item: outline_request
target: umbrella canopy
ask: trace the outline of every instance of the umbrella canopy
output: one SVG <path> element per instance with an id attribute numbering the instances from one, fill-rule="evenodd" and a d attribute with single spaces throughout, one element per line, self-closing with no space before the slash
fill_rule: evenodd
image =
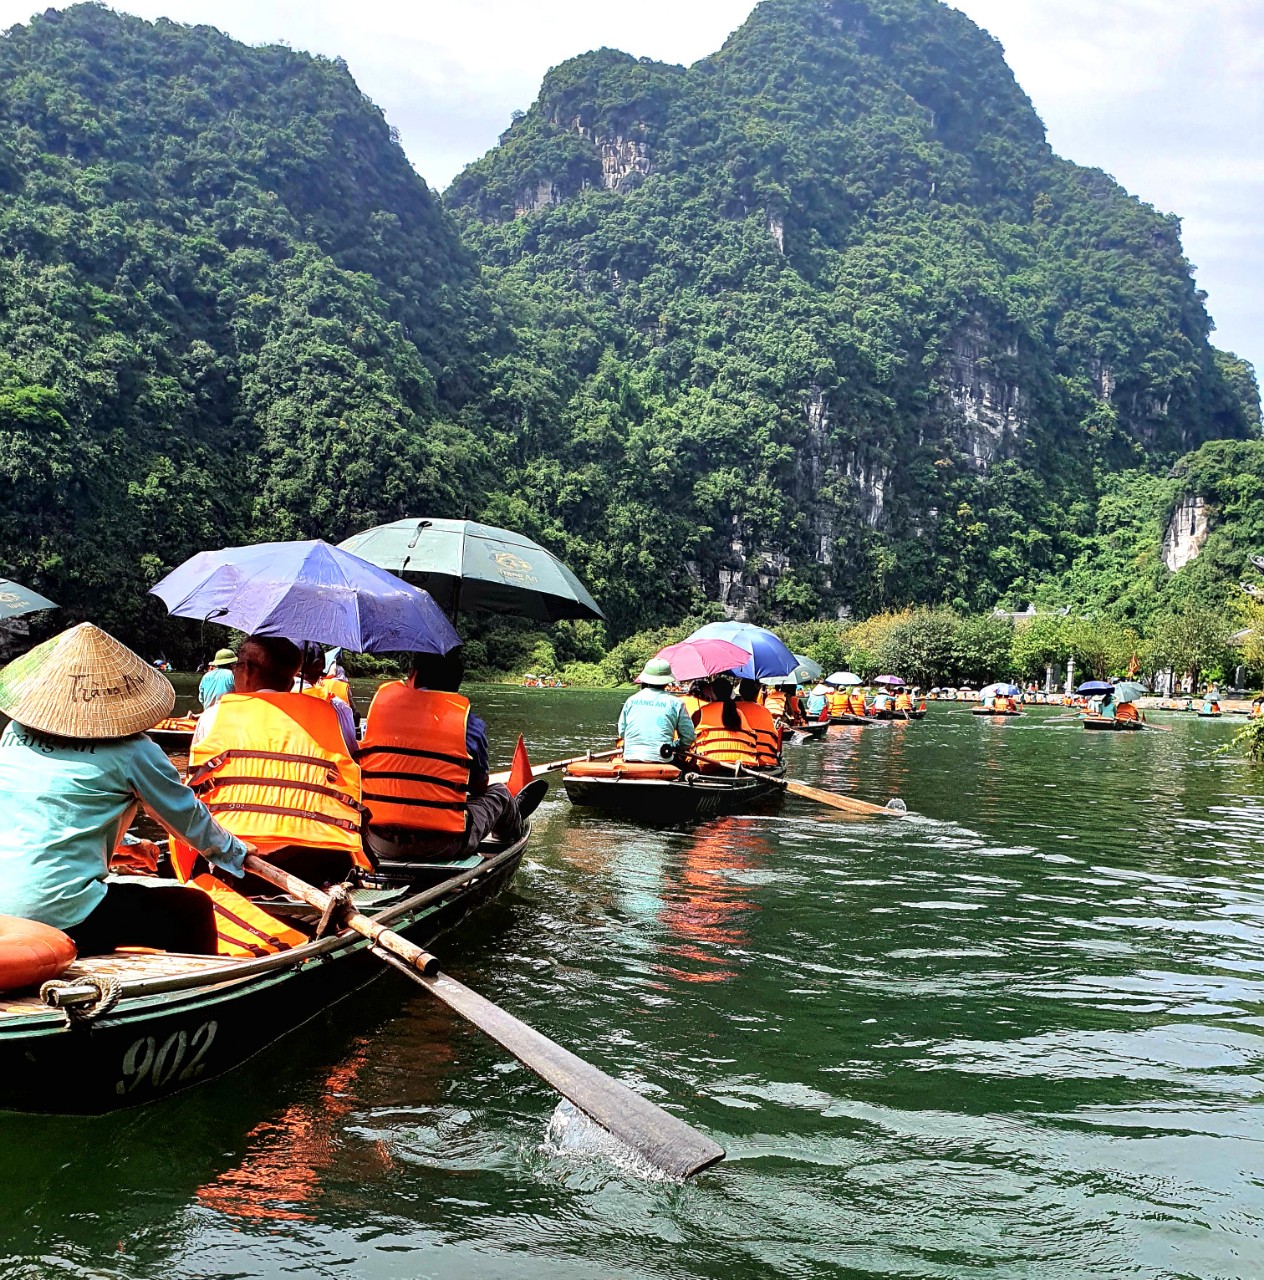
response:
<path id="1" fill-rule="evenodd" d="M 861 678 L 853 673 L 840 671 L 832 674 L 825 679 L 825 683 L 836 686 L 843 686 L 850 687 L 859 686 L 862 682 Z"/>
<path id="2" fill-rule="evenodd" d="M 798 684 L 803 685 L 808 685 L 820 679 L 823 673 L 823 668 L 817 663 L 805 655 L 794 654 L 797 665 L 793 673 Z"/>
<path id="3" fill-rule="evenodd" d="M 673 676 L 678 680 L 696 680 L 740 667 L 750 660 L 750 652 L 731 642 L 720 639 L 685 640 L 664 648 L 655 656 L 668 662 Z"/>
<path id="4" fill-rule="evenodd" d="M 767 677 L 785 677 L 788 681 L 797 664 L 793 655 L 780 639 L 771 632 L 752 624 L 735 622 L 717 622 L 705 625 L 694 632 L 688 640 L 721 639 L 729 641 L 745 650 L 748 656 L 746 663 L 734 670 L 739 677 L 761 680 Z"/>
<path id="5" fill-rule="evenodd" d="M 1134 681 L 1121 681 L 1114 689 L 1116 702 L 1134 702 L 1139 698 L 1147 695 L 1149 691 L 1141 683 Z"/>
<path id="6" fill-rule="evenodd" d="M 1077 694 L 1093 695 L 1107 693 L 1111 692 L 1114 687 L 1110 682 L 1099 680 L 1092 680 L 1082 683 L 1076 690 Z"/>
<path id="7" fill-rule="evenodd" d="M 988 685 L 979 692 L 983 698 L 1000 696 L 1009 697 L 1016 697 L 1021 694 L 1021 690 L 1013 684 L 1002 682 Z"/>
<path id="8" fill-rule="evenodd" d="M 295 641 L 308 640 L 357 652 L 399 651 L 445 653 L 461 643 L 459 635 L 426 592 L 401 581 L 398 577 L 337 547 L 318 541 L 273 543 L 199 553 L 162 579 L 150 592 L 166 603 L 171 615 L 221 623 L 252 634 L 279 636 Z"/>
<path id="9" fill-rule="evenodd" d="M 504 613 L 549 622 L 565 619 L 601 618 L 605 616 L 575 575 L 554 555 L 521 534 L 471 521 L 432 518 L 408 518 L 367 530 L 342 542 L 340 547 L 380 567 L 416 580 L 451 616 L 461 609 Z"/>
<path id="10" fill-rule="evenodd" d="M 54 602 L 10 579 L 0 577 L 0 619 L 19 616 L 24 614 L 58 607 Z"/>
<path id="11" fill-rule="evenodd" d="M 903 686 L 905 682 L 902 678 L 894 675 L 880 675 L 874 678 L 873 683 L 895 687 Z"/>

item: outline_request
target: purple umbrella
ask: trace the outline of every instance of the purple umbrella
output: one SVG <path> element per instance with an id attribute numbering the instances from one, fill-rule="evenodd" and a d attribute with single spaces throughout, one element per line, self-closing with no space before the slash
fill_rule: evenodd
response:
<path id="1" fill-rule="evenodd" d="M 904 686 L 905 682 L 902 678 L 892 675 L 878 675 L 872 683 L 897 687 Z"/>
<path id="2" fill-rule="evenodd" d="M 317 539 L 309 542 L 271 543 L 199 553 L 169 574 L 150 590 L 166 604 L 171 615 L 221 623 L 252 634 L 279 636 L 295 641 L 308 640 L 357 652 L 399 651 L 445 653 L 461 643 L 461 638 L 428 593 L 354 555 Z"/>

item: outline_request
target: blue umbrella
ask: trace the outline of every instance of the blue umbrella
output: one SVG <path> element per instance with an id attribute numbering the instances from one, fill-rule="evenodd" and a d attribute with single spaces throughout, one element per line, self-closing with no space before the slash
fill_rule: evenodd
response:
<path id="1" fill-rule="evenodd" d="M 252 634 L 279 636 L 295 641 L 308 640 L 357 652 L 407 651 L 444 654 L 461 643 L 458 633 L 426 592 L 348 552 L 317 540 L 307 542 L 273 543 L 199 553 L 162 579 L 150 592 L 165 602 L 171 615 L 221 623 Z"/>
<path id="2" fill-rule="evenodd" d="M 797 664 L 794 654 L 770 631 L 747 623 L 731 622 L 716 622 L 700 627 L 688 639 L 717 638 L 727 640 L 739 646 L 752 655 L 751 660 L 742 667 L 735 670 L 739 677 L 761 680 L 767 677 L 785 677 L 790 680 Z"/>
<path id="3" fill-rule="evenodd" d="M 54 602 L 10 579 L 0 577 L 0 618 L 14 617 L 33 612 L 58 607 Z"/>
<path id="4" fill-rule="evenodd" d="M 1111 692 L 1114 686 L 1108 681 L 1096 680 L 1091 680 L 1080 685 L 1076 690 L 1077 694 L 1093 695 Z"/>

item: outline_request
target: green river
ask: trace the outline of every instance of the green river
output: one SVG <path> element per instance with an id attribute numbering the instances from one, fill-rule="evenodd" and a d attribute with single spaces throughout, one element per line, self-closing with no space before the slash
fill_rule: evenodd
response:
<path id="1" fill-rule="evenodd" d="M 791 798 L 772 812 L 681 829 L 644 828 L 573 809 L 555 788 L 538 813 L 530 854 L 511 893 L 436 947 L 453 974 L 718 1139 L 729 1159 L 684 1186 L 642 1176 L 530 1074 L 394 974 L 233 1075 L 151 1108 L 92 1120 L 4 1116 L 0 1168 L 0 1275 L 9 1280 L 319 1277 L 359 1280 L 477 1277 L 554 1280 L 618 1277 L 1262 1277 L 1264 1256 L 1264 774 L 1218 751 L 1241 721 L 1155 716 L 1170 732 L 1090 735 L 1049 708 L 1006 722 L 979 721 L 951 704 L 934 704 L 922 724 L 835 730 L 826 742 L 787 750 L 792 776 L 875 800 L 904 797 L 908 820 L 856 819 Z M 520 727 L 537 762 L 609 741 L 621 693 L 473 689 L 504 763 Z"/>

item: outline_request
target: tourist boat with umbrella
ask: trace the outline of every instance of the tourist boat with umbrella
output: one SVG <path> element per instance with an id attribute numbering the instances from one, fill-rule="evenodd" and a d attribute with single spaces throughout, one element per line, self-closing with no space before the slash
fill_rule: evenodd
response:
<path id="1" fill-rule="evenodd" d="M 506 845 L 485 841 L 470 864 L 443 868 L 438 882 L 419 888 L 410 865 L 391 866 L 354 889 L 339 885 L 325 894 L 257 857 L 248 857 L 246 869 L 282 892 L 254 902 L 285 927 L 286 943 L 257 956 L 118 952 L 77 961 L 34 995 L 0 996 L 0 1105 L 24 1110 L 95 1113 L 153 1100 L 229 1071 L 255 1053 L 359 990 L 388 966 L 397 969 L 484 1031 L 591 1117 L 668 1175 L 684 1177 L 724 1157 L 721 1147 L 443 973 L 425 946 L 509 885 L 526 849 L 529 829 Z M 174 615 L 222 622 L 251 633 L 317 641 L 359 652 L 410 651 L 445 653 L 461 641 L 430 596 L 377 567 L 321 542 L 230 549 L 195 556 L 153 588 Z"/>
<path id="2" fill-rule="evenodd" d="M 655 824 L 680 824 L 753 809 L 781 797 L 784 769 L 723 773 L 704 773 L 666 760 L 658 762 L 627 762 L 615 751 L 572 763 L 562 781 L 571 804 Z M 779 667 L 778 677 L 786 677 L 785 661 L 794 666 L 793 655 L 776 641 L 781 651 L 767 644 L 763 637 L 748 637 L 745 646 L 722 636 L 697 634 L 654 655 L 669 664 L 674 680 L 687 683 L 730 672 L 764 670 Z"/>
<path id="3" fill-rule="evenodd" d="M 1012 718 L 1023 714 L 1017 707 L 1013 709 L 996 707 L 995 699 L 999 697 L 1014 698 L 1021 696 L 1021 691 L 1015 684 L 999 682 L 984 687 L 979 693 L 984 705 L 972 708 L 972 714 L 977 717 L 1000 718 Z M 987 705 L 991 701 L 991 706 Z"/>
<path id="4" fill-rule="evenodd" d="M 1091 681 L 1081 685 L 1076 692 L 1094 697 L 1109 694 L 1116 705 L 1135 703 L 1137 699 L 1147 695 L 1148 691 L 1143 684 L 1133 681 L 1121 681 L 1115 684 L 1105 681 Z M 1151 727 L 1141 718 L 1121 718 L 1116 715 L 1103 715 L 1098 712 L 1086 711 L 1082 718 L 1084 730 L 1102 732 L 1142 732 Z"/>
<path id="5" fill-rule="evenodd" d="M 823 683 L 835 689 L 850 689 L 859 688 L 863 683 L 861 676 L 849 671 L 836 671 L 823 679 Z M 834 726 L 847 725 L 862 727 L 875 723 L 874 717 L 847 712 L 839 714 L 830 714 L 829 723 Z"/>

